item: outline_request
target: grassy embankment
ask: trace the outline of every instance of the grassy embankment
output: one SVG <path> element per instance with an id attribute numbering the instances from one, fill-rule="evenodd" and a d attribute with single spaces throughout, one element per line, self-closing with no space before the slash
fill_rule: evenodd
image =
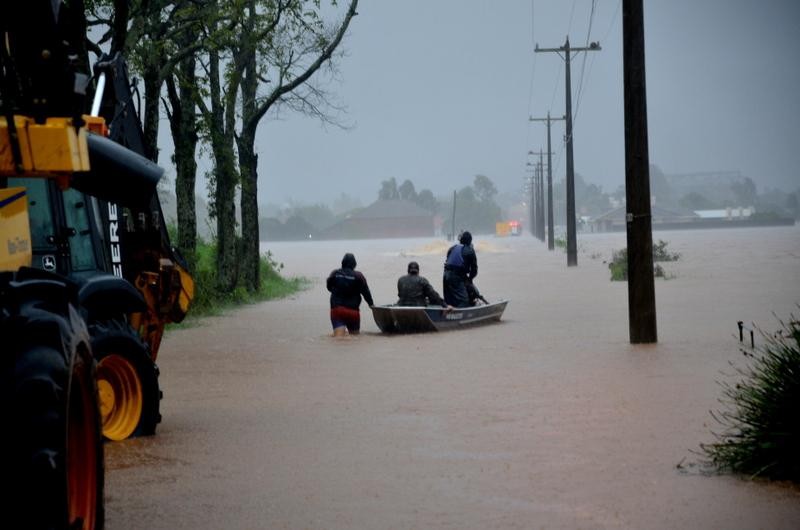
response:
<path id="1" fill-rule="evenodd" d="M 800 415 L 797 410 L 800 399 L 800 320 L 792 316 L 788 323 L 781 322 L 782 328 L 773 334 L 762 333 L 763 345 L 741 350 L 748 363 L 734 365 L 735 372 L 730 379 L 720 382 L 724 393 L 720 401 L 723 409 L 712 414 L 724 431 L 716 434 L 716 442 L 701 446 L 711 465 L 724 473 L 728 471 L 749 476 L 800 482 Z"/>
<path id="2" fill-rule="evenodd" d="M 193 274 L 195 285 L 195 296 L 187 320 L 183 323 L 190 324 L 196 318 L 220 314 L 237 306 L 268 300 L 281 298 L 289 296 L 308 287 L 310 283 L 308 279 L 300 277 L 287 278 L 281 275 L 283 264 L 275 261 L 270 253 L 261 257 L 260 267 L 261 289 L 256 293 L 250 293 L 241 285 L 228 292 L 223 292 L 217 289 L 215 279 L 215 266 L 216 245 L 207 243 L 198 242 L 196 268 Z"/>

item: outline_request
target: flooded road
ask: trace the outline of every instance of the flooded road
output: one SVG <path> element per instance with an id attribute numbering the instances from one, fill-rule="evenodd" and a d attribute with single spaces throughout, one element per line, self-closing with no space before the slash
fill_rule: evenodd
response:
<path id="1" fill-rule="evenodd" d="M 606 261 L 626 244 L 624 234 L 578 235 L 579 267 L 566 268 L 566 255 L 526 235 L 518 238 L 475 237 L 479 264 L 478 287 L 489 300 L 511 299 L 501 323 L 450 332 L 400 336 L 381 336 L 367 308 L 362 307 L 362 336 L 331 339 L 325 278 L 347 252 L 353 252 L 378 304 L 395 302 L 396 281 L 412 258 L 441 294 L 441 269 L 446 243 L 436 240 L 330 241 L 265 244 L 287 274 L 312 278 L 311 288 L 291 298 L 255 305 L 167 334 L 160 355 L 163 419 L 156 436 L 107 445 L 106 511 L 108 528 L 188 529 L 205 528 L 266 529 L 686 529 L 800 529 L 800 488 L 703 473 L 698 444 L 713 441 L 711 410 L 719 410 L 720 381 L 730 362 L 739 362 L 737 320 L 775 331 L 777 320 L 800 312 L 800 227 L 656 232 L 681 259 L 662 265 L 671 279 L 655 281 L 659 344 L 631 346 L 628 339 L 627 283 L 610 281 Z"/>

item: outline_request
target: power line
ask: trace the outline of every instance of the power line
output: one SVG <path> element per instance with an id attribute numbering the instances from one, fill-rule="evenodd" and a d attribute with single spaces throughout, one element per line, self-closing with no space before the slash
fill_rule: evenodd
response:
<path id="1" fill-rule="evenodd" d="M 533 103 L 533 88 L 535 76 L 536 62 L 536 55 L 534 54 L 531 70 L 528 97 L 528 114 L 530 116 Z M 532 44 L 535 45 L 535 29 L 534 4 L 535 0 L 531 0 L 531 28 L 530 26 Z M 531 128 L 530 123 L 528 125 L 525 146 L 526 150 L 531 145 L 530 141 L 531 133 Z"/>
<path id="2" fill-rule="evenodd" d="M 533 86 L 535 77 L 536 61 L 536 57 L 534 54 L 534 58 L 532 63 L 530 79 L 529 85 L 528 100 L 528 113 L 530 116 L 531 110 L 533 103 Z"/>
<path id="3" fill-rule="evenodd" d="M 604 42 L 608 40 L 608 36 L 609 36 L 615 24 L 620 11 L 622 0 L 619 0 L 611 22 L 608 29 L 605 34 L 603 38 Z"/>
<path id="4" fill-rule="evenodd" d="M 582 90 L 579 90 L 577 97 L 576 108 L 573 122 L 577 122 L 578 113 L 582 99 Z M 587 83 L 593 69 L 594 61 L 595 63 L 596 56 L 592 56 L 591 63 L 590 61 L 588 73 L 586 77 L 587 79 Z"/>
<path id="5" fill-rule="evenodd" d="M 555 80 L 553 92 L 550 104 L 548 109 L 552 111 L 554 103 L 557 90 L 559 86 L 559 81 L 561 74 L 561 68 L 564 66 L 561 64 L 559 64 L 559 68 L 555 78 Z"/>
<path id="6" fill-rule="evenodd" d="M 584 83 L 584 75 L 587 58 L 587 54 L 583 54 L 581 70 L 576 99 L 576 106 L 574 119 L 576 122 L 579 111 Z M 596 0 L 592 0 L 591 8 L 585 46 L 589 45 L 596 5 Z"/>
<path id="7" fill-rule="evenodd" d="M 534 22 L 535 19 L 534 14 L 534 0 L 531 0 L 531 34 L 532 44 L 535 45 L 534 31 L 535 27 Z"/>
<path id="8" fill-rule="evenodd" d="M 570 15 L 567 32 L 566 34 L 569 35 L 570 32 L 576 5 L 577 0 L 573 0 L 573 2 Z"/>

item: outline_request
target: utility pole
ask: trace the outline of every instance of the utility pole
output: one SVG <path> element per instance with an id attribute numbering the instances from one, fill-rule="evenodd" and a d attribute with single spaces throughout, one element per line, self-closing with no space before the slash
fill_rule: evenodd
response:
<path id="1" fill-rule="evenodd" d="M 657 342 L 657 333 L 655 300 L 649 170 L 648 132 L 646 98 L 643 10 L 642 0 L 622 0 L 623 35 L 623 60 L 626 181 L 626 213 L 628 268 L 629 332 L 631 344 Z"/>
<path id="2" fill-rule="evenodd" d="M 544 199 L 543 187 L 544 177 L 544 172 L 543 153 L 540 149 L 539 156 L 539 175 L 537 191 L 537 196 L 538 200 L 537 204 L 538 210 L 538 215 L 537 219 L 539 231 L 538 234 L 540 241 L 545 242 L 545 222 Z"/>
<path id="3" fill-rule="evenodd" d="M 541 149 L 538 151 L 529 151 L 528 155 L 539 155 L 539 161 L 534 164 L 529 163 L 527 164 L 533 166 L 533 175 L 531 184 L 536 194 L 531 196 L 534 203 L 533 215 L 534 217 L 532 234 L 538 239 L 544 242 L 544 202 L 542 185 L 543 179 L 543 169 L 542 160 L 543 152 Z"/>
<path id="4" fill-rule="evenodd" d="M 536 233 L 536 237 L 545 243 L 545 204 L 544 181 L 544 168 L 543 155 L 546 152 L 540 149 L 539 151 L 529 151 L 528 155 L 539 155 L 539 161 L 536 166 L 540 171 L 539 178 L 536 182 L 537 196 L 537 226 L 539 229 Z M 550 203 L 547 209 L 548 213 L 552 223 L 552 186 L 550 186 Z M 552 160 L 552 152 L 548 150 L 548 161 Z M 548 163 L 548 171 L 551 176 L 551 169 Z"/>
<path id="5" fill-rule="evenodd" d="M 561 120 L 565 120 L 566 116 L 559 118 L 551 118 L 549 111 L 546 118 L 536 118 L 530 117 L 529 121 L 546 121 L 547 127 L 547 153 L 548 157 L 547 164 L 548 169 L 547 182 L 547 216 L 548 238 L 548 250 L 554 250 L 554 230 L 553 207 L 552 169 L 551 129 L 551 121 Z"/>
<path id="6" fill-rule="evenodd" d="M 567 266 L 577 266 L 576 222 L 575 211 L 574 182 L 573 151 L 572 116 L 571 99 L 571 81 L 570 64 L 572 52 L 591 51 L 597 51 L 601 50 L 599 43 L 593 42 L 587 47 L 570 47 L 568 36 L 565 45 L 559 48 L 540 48 L 536 43 L 535 52 L 555 52 L 565 60 L 565 66 L 566 78 L 565 82 L 566 106 L 566 154 L 567 158 L 566 167 L 567 218 Z"/>
<path id="7" fill-rule="evenodd" d="M 536 195 L 537 190 L 535 185 L 536 175 L 536 166 L 530 162 L 526 162 L 526 166 L 532 167 L 526 171 L 531 175 L 527 179 L 530 189 L 529 228 L 532 236 L 537 237 L 538 231 L 537 196 Z M 533 152 L 529 150 L 529 154 L 533 154 Z"/>

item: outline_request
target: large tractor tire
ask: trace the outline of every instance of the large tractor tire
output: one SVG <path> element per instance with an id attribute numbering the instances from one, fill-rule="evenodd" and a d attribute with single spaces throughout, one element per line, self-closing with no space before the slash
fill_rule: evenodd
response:
<path id="1" fill-rule="evenodd" d="M 161 393 L 158 381 L 159 371 L 150 354 L 149 349 L 142 339 L 126 322 L 115 320 L 93 323 L 89 328 L 93 353 L 98 364 L 97 371 L 97 383 L 99 392 L 103 434 L 107 439 L 115 441 L 123 440 L 133 436 L 154 435 L 157 424 L 161 421 L 160 408 Z"/>
<path id="2" fill-rule="evenodd" d="M 104 464 L 94 360 L 89 349 L 89 339 L 84 322 L 72 306 L 58 299 L 62 289 L 53 282 L 24 282 L 33 288 L 13 286 L 1 294 L 12 294 L 7 298 L 0 297 L 3 306 L 0 312 L 0 328 L 5 343 L 0 361 L 2 365 L 0 386 L 5 420 L 2 442 L 5 461 L 2 477 L 6 492 L 0 498 L 3 527 L 35 529 L 100 529 L 104 523 Z"/>

